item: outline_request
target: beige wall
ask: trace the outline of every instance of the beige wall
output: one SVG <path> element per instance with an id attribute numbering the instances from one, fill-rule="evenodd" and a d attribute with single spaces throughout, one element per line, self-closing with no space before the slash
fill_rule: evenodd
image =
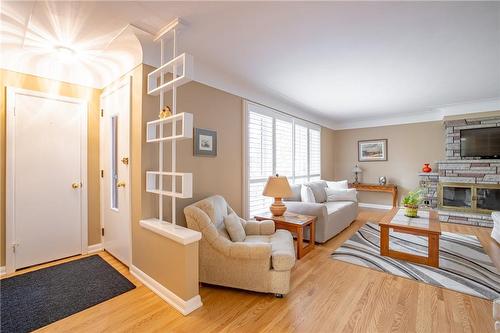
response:
<path id="1" fill-rule="evenodd" d="M 5 266 L 5 179 L 6 175 L 5 164 L 6 157 L 5 153 L 6 135 L 6 87 L 15 87 L 65 96 L 85 99 L 89 101 L 88 128 L 88 207 L 88 241 L 89 245 L 100 243 L 99 183 L 99 98 L 101 91 L 96 89 L 46 79 L 34 76 L 0 69 L 1 84 L 0 91 L 0 186 L 0 266 Z"/>
<path id="2" fill-rule="evenodd" d="M 334 163 L 335 167 L 335 179 L 352 179 L 352 169 L 356 163 L 363 169 L 362 182 L 377 183 L 380 176 L 386 176 L 389 182 L 397 184 L 401 195 L 417 187 L 419 182 L 417 173 L 421 172 L 424 163 L 431 163 L 431 167 L 435 167 L 434 162 L 445 158 L 444 147 L 444 131 L 441 121 L 357 129 L 335 131 L 334 139 L 331 145 L 335 153 Z M 388 139 L 388 162 L 357 162 L 357 140 Z M 390 194 L 380 193 L 360 193 L 360 202 L 388 205 L 392 204 Z"/>
<path id="3" fill-rule="evenodd" d="M 211 87 L 195 82 L 191 82 L 178 89 L 177 100 L 177 112 L 185 112 L 192 113 L 194 117 L 194 127 L 213 130 L 217 131 L 217 157 L 202 157 L 193 155 L 193 139 L 177 142 L 177 170 L 181 172 L 191 172 L 193 176 L 193 199 L 177 199 L 177 218 L 180 225 L 185 225 L 185 219 L 182 208 L 192 203 L 214 194 L 219 194 L 225 197 L 228 202 L 238 214 L 242 214 L 242 181 L 243 177 L 242 132 L 243 102 L 241 98 Z M 171 155 L 170 144 L 166 144 L 164 165 L 170 170 L 171 162 Z M 165 200 L 165 215 L 170 219 L 171 200 Z M 166 96 L 167 105 L 171 105 L 171 93 Z"/>
<path id="4" fill-rule="evenodd" d="M 321 178 L 325 180 L 335 180 L 335 170 L 334 166 L 335 162 L 335 153 L 336 149 L 335 140 L 335 131 L 331 129 L 322 127 L 321 132 Z"/>

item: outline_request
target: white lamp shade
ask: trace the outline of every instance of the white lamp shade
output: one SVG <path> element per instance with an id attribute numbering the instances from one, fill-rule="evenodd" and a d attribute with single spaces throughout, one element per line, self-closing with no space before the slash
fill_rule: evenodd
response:
<path id="1" fill-rule="evenodd" d="M 277 176 L 270 176 L 264 188 L 263 193 L 264 196 L 276 198 L 283 198 L 292 197 L 293 193 L 286 177 L 285 176 L 281 176 L 275 175 Z"/>
<path id="2" fill-rule="evenodd" d="M 362 173 L 362 170 L 357 164 L 352 170 L 353 173 Z"/>

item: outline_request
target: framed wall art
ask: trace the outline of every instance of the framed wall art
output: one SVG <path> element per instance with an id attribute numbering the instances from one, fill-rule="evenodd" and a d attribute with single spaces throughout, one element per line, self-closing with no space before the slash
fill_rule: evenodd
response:
<path id="1" fill-rule="evenodd" d="M 199 128 L 195 128 L 194 149 L 194 156 L 210 156 L 214 157 L 217 156 L 217 132 L 213 130 L 203 129 Z"/>
<path id="2" fill-rule="evenodd" d="M 388 161 L 388 156 L 387 152 L 388 140 L 386 139 L 376 139 L 372 140 L 362 140 L 358 141 L 358 162 L 382 161 Z"/>

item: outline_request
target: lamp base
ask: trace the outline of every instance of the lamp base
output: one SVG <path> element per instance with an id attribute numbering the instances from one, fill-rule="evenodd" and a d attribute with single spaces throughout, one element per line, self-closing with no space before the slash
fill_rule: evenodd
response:
<path id="1" fill-rule="evenodd" d="M 275 216 L 281 216 L 286 212 L 287 208 L 283 203 L 281 199 L 282 198 L 275 198 L 275 199 L 274 203 L 270 206 L 270 210 L 274 217 Z"/>

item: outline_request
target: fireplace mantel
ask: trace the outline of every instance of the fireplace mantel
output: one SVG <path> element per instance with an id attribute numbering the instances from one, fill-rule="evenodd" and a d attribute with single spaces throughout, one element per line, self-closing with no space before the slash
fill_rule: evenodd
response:
<path id="1" fill-rule="evenodd" d="M 500 159 L 478 159 L 472 160 L 462 159 L 464 160 L 458 159 L 460 160 L 447 160 L 437 161 L 433 162 L 437 165 L 442 164 L 458 164 L 485 163 L 500 163 Z"/>

